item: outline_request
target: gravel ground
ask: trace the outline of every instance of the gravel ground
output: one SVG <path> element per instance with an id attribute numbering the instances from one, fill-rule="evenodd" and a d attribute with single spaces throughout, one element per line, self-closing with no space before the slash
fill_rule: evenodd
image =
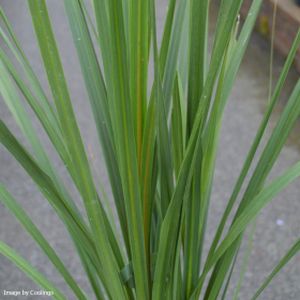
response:
<path id="1" fill-rule="evenodd" d="M 269 48 L 268 44 L 259 37 L 254 35 L 240 71 L 226 110 L 220 146 L 217 164 L 207 239 L 210 239 L 244 160 L 248 148 L 262 117 L 267 97 Z M 300 203 L 299 198 L 300 186 L 298 181 L 283 192 L 264 210 L 258 219 L 250 263 L 239 299 L 249 299 L 262 280 L 295 239 L 300 235 Z M 89 288 L 71 243 L 62 224 L 54 214 L 51 208 L 41 196 L 24 172 L 5 150 L 0 147 L 0 179 L 20 202 L 48 239 L 81 285 L 89 292 Z M 95 170 L 106 187 L 108 184 L 96 139 L 95 129 L 91 119 L 91 113 L 88 106 L 77 59 L 61 0 L 48 0 L 50 12 L 57 36 L 75 109 L 86 144 L 96 157 L 94 162 Z M 66 288 L 63 281 L 40 251 L 6 209 L 1 206 L 0 215 L 0 239 L 12 246 L 63 290 L 68 299 L 73 299 L 71 292 Z M 47 86 L 39 54 L 32 29 L 30 17 L 24 0 L 0 0 L 1 5 L 8 16 L 34 68 L 45 87 Z M 300 300 L 300 256 L 297 256 L 284 270 L 264 293 L 261 298 L 267 300 Z M 40 290 L 37 286 L 28 279 L 5 258 L 0 257 L 0 299 L 16 299 L 3 295 L 3 290 Z M 299 126 L 293 132 L 274 169 L 272 176 L 281 172 L 299 159 Z M 50 157 L 56 161 L 55 165 L 61 174 L 66 178 L 64 168 L 58 161 L 55 153 L 36 121 L 33 121 L 47 147 Z M 283 94 L 282 100 L 274 117 L 273 126 L 298 75 L 292 71 Z M 21 135 L 4 105 L 0 101 L 0 116 L 19 138 Z M 158 22 L 161 29 L 166 8 L 166 0 L 158 1 Z M 282 66 L 283 60 L 275 54 L 274 72 L 276 78 Z M 32 296 L 25 299 L 45 299 L 41 296 Z M 235 272 L 233 284 L 239 276 Z M 227 299 L 232 298 L 231 293 Z"/>

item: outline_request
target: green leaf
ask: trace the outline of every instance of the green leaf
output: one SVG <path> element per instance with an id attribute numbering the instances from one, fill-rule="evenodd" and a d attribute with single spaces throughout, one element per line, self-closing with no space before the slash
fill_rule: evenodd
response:
<path id="1" fill-rule="evenodd" d="M 171 260 L 174 256 L 172 255 L 175 248 L 176 240 L 178 239 L 179 225 L 182 206 L 188 194 L 194 169 L 195 163 L 201 154 L 201 142 L 202 140 L 201 135 L 205 111 L 207 107 L 205 103 L 209 99 L 207 99 L 212 93 L 214 85 L 214 81 L 217 75 L 224 52 L 232 30 L 236 14 L 241 4 L 237 1 L 232 4 L 232 10 L 230 10 L 231 17 L 230 22 L 226 22 L 222 28 L 224 34 L 220 35 L 215 47 L 216 54 L 213 58 L 202 95 L 200 101 L 201 105 L 199 105 L 190 139 L 188 143 L 183 161 L 181 165 L 176 187 L 175 187 L 172 199 L 162 225 L 160 236 L 159 247 L 157 257 L 158 257 L 155 270 L 154 277 L 153 295 L 154 299 L 159 299 L 162 295 L 164 289 L 163 286 L 166 282 L 168 278 L 168 273 L 172 268 Z"/>
<path id="2" fill-rule="evenodd" d="M 87 299 L 86 297 L 69 272 L 54 250 L 50 245 L 42 234 L 34 224 L 24 210 L 8 192 L 4 187 L 5 186 L 0 185 L 0 200 L 11 212 L 36 242 L 47 256 L 52 263 L 62 276 L 78 298 L 79 299 Z"/>
<path id="3" fill-rule="evenodd" d="M 36 184 L 45 197 L 53 207 L 60 218 L 66 225 L 76 245 L 81 245 L 89 256 L 94 265 L 97 266 L 97 270 L 100 277 L 102 278 L 104 274 L 101 265 L 99 268 L 99 261 L 94 248 L 92 237 L 90 231 L 70 209 L 57 189 L 52 181 L 47 174 L 45 174 L 34 160 L 18 142 L 15 137 L 11 134 L 3 122 L 0 119 L 0 141 L 22 166 L 24 169 Z"/>
<path id="4" fill-rule="evenodd" d="M 174 167 L 176 176 L 178 176 L 180 166 L 183 159 L 184 147 L 184 130 L 182 106 L 183 104 L 183 95 L 182 84 L 178 73 L 177 75 L 174 86 L 173 99 L 172 112 L 171 117 L 172 125 L 171 129 L 172 139 L 172 150 L 174 162 Z"/>
<path id="5" fill-rule="evenodd" d="M 4 43 L 12 53 L 16 60 L 20 65 L 22 70 L 24 73 L 26 78 L 33 89 L 36 97 L 40 105 L 46 113 L 49 119 L 54 126 L 58 126 L 57 129 L 60 129 L 59 126 L 56 113 L 52 105 L 46 95 L 44 91 L 27 58 L 25 54 L 22 50 L 22 48 L 17 38 L 14 33 L 13 29 L 3 11 L 0 6 L 0 17 L 3 22 L 8 33 L 9 37 L 7 36 L 2 28 L 0 28 L 0 35 Z"/>
<path id="6" fill-rule="evenodd" d="M 279 96 L 287 76 L 289 70 L 291 66 L 295 56 L 297 50 L 300 44 L 300 30 L 298 33 L 294 41 L 290 51 L 287 59 L 281 73 L 274 91 L 271 101 L 268 106 L 267 110 L 265 111 L 263 119 L 257 132 L 246 159 L 243 167 L 240 173 L 237 181 L 235 185 L 231 196 L 229 200 L 218 227 L 214 240 L 210 249 L 211 252 L 213 252 L 220 238 L 227 219 L 240 191 L 244 181 L 248 173 L 259 145 L 262 140 L 263 135 L 265 131 L 271 115 L 275 106 L 279 99 Z"/>
<path id="7" fill-rule="evenodd" d="M 93 114 L 104 156 L 116 205 L 121 226 L 127 249 L 129 252 L 129 242 L 127 238 L 127 228 L 124 203 L 124 198 L 122 192 L 122 188 L 120 180 L 120 176 L 116 159 L 116 152 L 112 136 L 113 137 L 112 127 L 107 99 L 107 92 L 103 76 L 89 31 L 87 23 L 84 17 L 83 5 L 76 1 L 65 0 L 65 9 L 67 13 L 71 29 L 73 36 L 73 40 L 76 47 L 85 83 L 88 93 Z"/>
<path id="8" fill-rule="evenodd" d="M 289 185 L 289 184 L 300 176 L 300 163 L 298 163 L 289 169 L 282 175 L 276 179 L 255 196 L 245 210 L 236 218 L 228 232 L 220 244 L 217 248 L 212 257 L 208 260 L 206 265 L 198 281 L 198 283 L 192 295 L 192 299 L 197 299 L 198 292 L 201 288 L 204 281 L 206 275 L 219 259 L 236 241 L 245 230 L 250 223 L 258 215 L 262 208 L 266 206 L 269 202 L 273 200 L 276 195 Z"/>
<path id="9" fill-rule="evenodd" d="M 27 0 L 51 93 L 49 97 L 30 64 L 5 14 L 0 8 L 0 36 L 3 45 L 0 49 L 0 93 L 30 145 L 29 152 L 0 120 L 0 142 L 21 165 L 60 218 L 70 235 L 96 299 L 123 299 L 162 300 L 197 299 L 201 297 L 206 300 L 225 299 L 245 231 L 264 206 L 268 203 L 290 182 L 300 175 L 299 163 L 266 186 L 268 176 L 280 153 L 289 133 L 300 115 L 300 80 L 296 85 L 270 137 L 266 141 L 253 169 L 252 165 L 300 42 L 300 30 L 297 35 L 261 124 L 219 224 L 207 257 L 202 257 L 215 171 L 224 111 L 249 41 L 262 0 L 254 0 L 245 21 L 239 30 L 239 12 L 244 0 L 221 0 L 216 25 L 212 34 L 212 51 L 207 54 L 209 8 L 210 0 L 169 0 L 160 48 L 158 42 L 155 0 L 63 0 L 86 89 L 89 102 L 107 170 L 109 185 L 106 190 L 112 193 L 112 197 L 107 197 L 102 185 L 97 178 L 98 170 L 93 159 L 89 161 L 73 108 L 72 100 L 48 12 L 46 0 Z M 22 208 L 4 188 L 0 186 L 0 200 L 8 207 L 46 254 L 79 299 L 86 297 L 59 258 Z M 80 212 L 53 166 L 26 109 L 28 103 L 68 171 L 67 175 L 86 211 Z M 298 241 L 284 259 L 286 263 L 299 247 Z M 242 199 L 235 216 L 229 219 L 238 199 Z M 23 271 L 31 273 L 31 265 Z M 250 179 L 244 190 L 245 178 Z M 242 266 L 241 281 L 245 270 Z M 283 264 L 273 270 L 279 271 Z"/>
<path id="10" fill-rule="evenodd" d="M 87 157 L 84 148 L 70 98 L 61 62 L 53 33 L 51 23 L 48 14 L 46 4 L 44 0 L 28 0 L 28 2 L 34 26 L 49 83 L 57 110 L 62 129 L 62 132 L 72 159 L 72 164 L 75 168 L 77 176 L 76 182 L 80 192 L 84 200 L 86 210 L 92 230 L 96 249 L 103 268 L 107 275 L 105 282 L 105 286 L 115 286 L 109 290 L 116 298 L 126 298 L 122 284 L 119 277 L 117 263 L 115 258 L 105 229 L 106 227 L 104 213 L 101 207 L 93 180 Z"/>
<path id="11" fill-rule="evenodd" d="M 124 18 L 122 5 L 116 0 L 108 1 L 108 15 L 110 22 L 110 58 L 111 56 L 110 73 L 113 86 L 108 88 L 108 98 L 111 105 L 111 111 L 114 116 L 114 122 L 113 126 L 114 130 L 117 156 L 122 183 L 128 228 L 128 232 L 131 250 L 131 258 L 133 267 L 137 298 L 144 299 L 149 299 L 149 277 L 150 273 L 147 263 L 145 245 L 144 231 L 142 226 L 143 222 L 142 205 L 140 195 L 139 173 L 136 146 L 137 138 L 134 133 L 134 124 L 132 114 L 130 86 L 128 80 L 128 69 L 131 72 L 128 62 L 126 39 L 124 29 Z"/>
<path id="12" fill-rule="evenodd" d="M 188 137 L 193 127 L 195 116 L 204 87 L 207 69 L 207 48 L 208 30 L 209 6 L 210 0 L 201 1 L 203 0 L 192 0 L 190 7 L 191 23 L 190 36 L 191 34 L 190 41 L 189 66 L 188 90 L 187 103 L 188 109 L 187 132 Z"/>
<path id="13" fill-rule="evenodd" d="M 248 239 L 245 252 L 243 256 L 242 262 L 242 266 L 240 271 L 239 278 L 237 285 L 235 289 L 233 300 L 238 300 L 239 295 L 242 285 L 244 281 L 246 272 L 249 265 L 249 262 L 251 254 L 253 247 L 253 242 L 256 229 L 257 225 L 257 220 L 254 220 L 253 223 L 251 230 L 250 230 Z"/>
<path id="14" fill-rule="evenodd" d="M 39 272 L 35 269 L 25 260 L 20 256 L 11 248 L 7 245 L 0 241 L 0 253 L 5 256 L 10 260 L 21 270 L 29 277 L 44 289 L 49 292 L 53 292 L 52 298 L 59 300 L 66 300 L 66 299 L 60 291 L 50 282 Z"/>
<path id="15" fill-rule="evenodd" d="M 155 148 L 156 144 L 155 142 L 157 129 L 156 126 L 156 118 L 157 120 L 156 111 L 156 104 L 155 97 L 151 97 L 146 114 L 146 118 L 145 123 L 143 137 L 142 152 L 140 177 L 141 179 L 141 197 L 143 201 L 143 208 L 144 230 L 145 246 L 148 259 L 150 258 L 151 220 L 152 216 L 152 212 L 155 206 L 154 203 L 156 184 L 156 179 L 152 179 L 156 177 L 155 166 Z"/>
<path id="16" fill-rule="evenodd" d="M 175 79 L 178 66 L 178 58 L 183 29 L 185 13 L 187 9 L 188 5 L 188 1 L 179 0 L 175 12 L 172 5 L 174 5 L 171 1 L 170 6 L 169 14 L 174 14 L 173 21 L 169 20 L 167 22 L 168 27 L 172 23 L 173 27 L 171 33 L 167 28 L 165 34 L 165 40 L 167 46 L 162 45 L 162 51 L 160 55 L 160 64 L 162 64 L 162 68 L 160 72 L 162 79 L 163 85 L 162 83 L 163 94 L 165 101 L 165 107 L 167 115 L 169 111 L 173 89 Z M 168 38 L 169 34 L 171 36 Z M 167 54 L 164 52 L 167 51 Z"/>
<path id="17" fill-rule="evenodd" d="M 177 0 L 169 0 L 167 13 L 166 20 L 164 25 L 164 29 L 161 47 L 160 50 L 160 69 L 163 70 L 165 69 L 166 60 L 167 60 L 168 51 L 170 43 L 172 31 L 172 29 L 174 26 L 174 24 L 177 20 L 174 22 L 175 11 L 176 5 Z"/>
<path id="18" fill-rule="evenodd" d="M 268 286 L 273 279 L 286 264 L 300 251 L 300 239 L 294 243 L 292 246 L 282 258 L 276 266 L 271 273 L 265 280 L 261 286 L 257 291 L 253 297 L 252 296 L 251 300 L 254 300 L 258 298 L 266 287 Z"/>
<path id="19" fill-rule="evenodd" d="M 246 208 L 252 201 L 255 196 L 261 189 L 264 184 L 267 177 L 280 153 L 284 144 L 300 113 L 300 103 L 299 99 L 300 91 L 300 81 L 298 81 L 290 98 L 287 105 L 280 118 L 268 142 L 263 151 L 251 178 L 242 200 L 235 215 L 234 220 L 239 217 L 240 214 L 247 210 Z M 235 242 L 225 255 L 221 259 L 216 266 L 226 270 L 225 264 L 228 266 L 233 257 L 234 252 L 238 249 L 241 242 L 242 234 Z M 217 277 L 220 282 L 220 277 L 216 269 L 213 274 L 213 278 Z"/>
<path id="20" fill-rule="evenodd" d="M 146 111 L 147 99 L 148 70 L 149 50 L 149 33 L 150 31 L 149 26 L 150 22 L 149 17 L 150 16 L 149 9 L 150 7 L 149 0 L 129 0 L 129 38 L 128 45 L 130 73 L 130 87 L 132 107 L 132 114 L 134 121 L 135 132 L 137 147 L 138 165 L 140 166 L 141 162 L 142 144 L 143 137 L 142 137 Z"/>

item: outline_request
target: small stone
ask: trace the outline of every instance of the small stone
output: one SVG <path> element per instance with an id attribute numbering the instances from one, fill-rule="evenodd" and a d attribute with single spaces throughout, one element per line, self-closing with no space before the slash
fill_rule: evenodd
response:
<path id="1" fill-rule="evenodd" d="M 278 226 L 283 226 L 284 225 L 284 221 L 282 219 L 278 219 L 277 218 L 276 223 Z"/>

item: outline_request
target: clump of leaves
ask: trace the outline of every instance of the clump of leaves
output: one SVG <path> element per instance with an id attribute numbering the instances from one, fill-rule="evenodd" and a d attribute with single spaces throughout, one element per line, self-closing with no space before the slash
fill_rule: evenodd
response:
<path id="1" fill-rule="evenodd" d="M 31 146 L 30 150 L 25 148 L 4 123 L 0 121 L 0 142 L 20 164 L 32 179 L 66 226 L 96 298 L 120 300 L 127 299 L 224 299 L 239 250 L 246 230 L 259 213 L 279 192 L 300 175 L 300 163 L 294 165 L 270 183 L 265 183 L 300 113 L 300 80 L 296 85 L 270 137 L 266 141 L 262 153 L 257 152 L 300 42 L 300 32 L 296 37 L 271 97 L 260 126 L 222 217 L 207 255 L 202 255 L 220 131 L 223 113 L 248 43 L 262 0 L 253 0 L 245 21 L 239 31 L 237 19 L 243 0 L 221 0 L 211 54 L 207 51 L 209 8 L 209 0 L 170 0 L 160 48 L 157 43 L 155 0 L 92 0 L 93 17 L 89 16 L 90 11 L 83 0 L 64 0 L 66 13 L 72 33 L 105 161 L 118 219 L 111 218 L 94 178 L 76 119 L 45 0 L 27 0 L 52 95 L 50 99 L 46 94 L 24 53 L 5 15 L 1 9 L 1 37 L 3 45 L 0 50 L 0 91 L 4 100 Z M 78 299 L 88 298 L 46 239 L 5 187 L 0 185 L 0 200 L 20 222 L 48 257 Z M 28 103 L 45 131 L 66 168 L 85 206 L 85 215 L 80 212 L 66 187 L 62 183 L 39 138 L 24 107 L 23 99 Z M 0 252 L 11 260 L 30 277 L 45 289 L 52 290 L 56 299 L 67 298 L 58 289 L 6 244 L 0 241 Z M 299 239 L 274 269 L 253 297 L 257 298 L 272 279 L 300 248 Z M 154 69 L 154 81 L 148 86 L 150 64 Z M 255 155 L 258 158 L 252 172 Z M 120 231 L 115 230 L 116 224 L 120 224 Z M 19 98 L 19 91 L 25 98 Z"/>

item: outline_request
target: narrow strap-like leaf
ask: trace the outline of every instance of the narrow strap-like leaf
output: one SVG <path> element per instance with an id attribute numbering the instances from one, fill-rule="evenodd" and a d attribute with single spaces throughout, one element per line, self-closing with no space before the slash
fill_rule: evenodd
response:
<path id="1" fill-rule="evenodd" d="M 188 143 L 184 158 L 182 162 L 176 186 L 165 218 L 162 225 L 159 243 L 158 255 L 154 278 L 153 294 L 154 299 L 159 299 L 164 289 L 163 287 L 168 277 L 168 273 L 170 270 L 170 265 L 166 268 L 166 264 L 169 264 L 172 257 L 170 254 L 170 249 L 174 249 L 176 243 L 181 210 L 187 192 L 188 192 L 194 170 L 195 163 L 201 153 L 201 147 L 202 143 L 201 138 L 201 127 L 206 116 L 206 103 L 210 99 L 206 99 L 212 94 L 215 80 L 219 70 L 224 51 L 226 48 L 235 20 L 235 18 L 241 3 L 240 1 L 232 2 L 232 10 L 228 10 L 231 16 L 230 22 L 226 22 L 222 28 L 222 34 L 216 44 L 216 54 L 213 59 L 206 81 L 204 91 L 201 97 L 201 106 L 199 105 L 190 139 Z"/>
<path id="2" fill-rule="evenodd" d="M 0 119 L 0 143 L 4 145 L 7 149 L 21 165 L 36 184 L 45 197 L 53 207 L 61 219 L 66 225 L 75 243 L 83 245 L 82 246 L 90 257 L 99 272 L 100 276 L 102 273 L 102 267 L 99 267 L 99 259 L 96 254 L 92 240 L 91 234 L 89 230 L 72 211 L 68 207 L 48 175 L 43 172 L 42 170 L 30 155 L 21 145 L 7 128 L 4 123 Z"/>
<path id="3" fill-rule="evenodd" d="M 207 39 L 208 24 L 209 0 L 193 0 L 190 5 L 191 23 L 191 29 L 189 61 L 188 97 L 187 101 L 188 101 L 187 136 L 191 131 L 195 117 L 198 105 L 199 105 L 198 101 L 200 100 L 203 90 L 207 69 Z"/>
<path id="4" fill-rule="evenodd" d="M 107 4 L 108 9 L 110 40 L 110 70 L 113 87 L 108 87 L 108 93 L 111 106 L 111 110 L 114 116 L 114 130 L 117 156 L 122 183 L 125 204 L 129 238 L 131 250 L 131 257 L 134 274 L 137 298 L 149 300 L 149 270 L 147 264 L 143 224 L 142 204 L 140 197 L 140 190 L 136 142 L 136 137 L 134 133 L 134 126 L 132 114 L 130 86 L 128 80 L 128 72 L 129 68 L 128 61 L 128 57 L 124 23 L 124 18 L 122 5 L 116 0 L 110 0 Z"/>
<path id="5" fill-rule="evenodd" d="M 300 239 L 293 244 L 293 245 L 282 258 L 276 266 L 271 273 L 265 280 L 261 286 L 257 291 L 253 297 L 252 296 L 251 300 L 254 300 L 258 298 L 264 290 L 270 283 L 273 279 L 286 264 L 300 251 Z"/>
<path id="6" fill-rule="evenodd" d="M 41 248 L 55 267 L 60 273 L 78 298 L 82 300 L 87 299 L 86 297 L 74 279 L 56 253 L 39 230 L 31 220 L 21 206 L 17 202 L 8 192 L 4 187 L 5 186 L 0 185 L 0 200 L 11 212 L 23 226 L 26 230 Z"/>
<path id="7" fill-rule="evenodd" d="M 171 126 L 172 142 L 172 148 L 175 171 L 176 176 L 178 176 L 180 166 L 183 158 L 184 148 L 184 130 L 182 106 L 183 104 L 183 96 L 182 83 L 179 77 L 179 73 L 177 75 L 174 86 L 171 120 L 172 128 Z"/>
<path id="8" fill-rule="evenodd" d="M 188 1 L 183 0 L 179 0 L 176 8 L 174 12 L 170 11 L 170 12 L 174 13 L 173 27 L 167 49 L 166 61 L 164 63 L 164 55 L 162 52 L 161 64 L 166 66 L 160 71 L 163 83 L 163 93 L 165 101 L 165 107 L 167 116 L 169 112 L 174 83 L 178 66 L 178 57 L 182 35 L 184 22 L 185 13 L 187 9 L 188 5 Z M 173 5 L 173 3 L 170 4 Z"/>
<path id="9" fill-rule="evenodd" d="M 243 183 L 249 170 L 256 152 L 261 141 L 271 115 L 276 103 L 278 102 L 280 93 L 287 76 L 289 70 L 291 66 L 300 43 L 300 31 L 299 31 L 294 41 L 286 61 L 279 78 L 273 95 L 270 103 L 265 113 L 262 121 L 256 135 L 248 154 L 243 167 L 240 173 L 237 181 L 235 185 L 231 196 L 229 200 L 220 222 L 213 242 L 211 248 L 212 252 L 213 252 L 220 238 L 226 221 L 229 215 L 237 197 L 241 189 Z"/>
<path id="10" fill-rule="evenodd" d="M 175 12 L 176 4 L 177 0 L 169 0 L 167 13 L 166 20 L 164 25 L 164 29 L 162 41 L 160 51 L 160 57 L 159 55 L 160 61 L 160 67 L 162 71 L 163 69 L 164 71 L 167 58 L 168 51 L 170 43 L 172 31 L 172 29 L 174 26 Z"/>
<path id="11" fill-rule="evenodd" d="M 150 22 L 149 6 L 149 0 L 129 0 L 129 37 L 128 48 L 129 56 L 130 78 L 130 84 L 132 107 L 132 114 L 134 121 L 138 161 L 139 167 L 141 163 L 142 145 L 143 136 L 142 137 L 145 118 L 147 99 L 148 70 L 149 48 L 149 34 L 150 30 L 149 26 Z"/>
<path id="12" fill-rule="evenodd" d="M 209 271 L 219 259 L 234 243 L 239 237 L 241 233 L 245 230 L 248 225 L 269 202 L 273 200 L 275 196 L 285 188 L 293 181 L 297 179 L 300 175 L 300 163 L 297 163 L 283 174 L 266 187 L 252 199 L 252 202 L 247 208 L 235 221 L 225 237 L 218 247 L 214 253 L 212 257 L 207 263 L 198 281 L 198 283 L 194 291 L 191 299 L 196 299 L 199 291 L 204 283 L 204 279 L 206 275 Z"/>
<path id="13" fill-rule="evenodd" d="M 55 125 L 57 129 L 60 129 L 58 122 L 57 115 L 50 101 L 47 97 L 44 91 L 38 78 L 33 70 L 14 32 L 12 27 L 9 22 L 1 7 L 0 8 L 0 17 L 4 24 L 9 36 L 7 36 L 3 29 L 0 26 L 0 35 L 4 42 L 4 43 L 12 53 L 16 60 L 20 65 L 24 73 L 26 78 L 30 84 L 40 105 L 46 113 L 51 123 Z"/>
<path id="14" fill-rule="evenodd" d="M 116 159 L 115 146 L 113 143 L 113 135 L 110 114 L 108 104 L 106 87 L 102 73 L 90 34 L 88 28 L 87 23 L 84 17 L 84 12 L 81 4 L 77 1 L 65 0 L 65 9 L 67 13 L 73 37 L 73 40 L 76 47 L 82 71 L 84 75 L 85 83 L 87 89 L 94 118 L 99 138 L 103 151 L 113 193 L 123 234 L 127 248 L 129 252 L 129 242 L 127 238 L 127 227 L 125 214 L 124 199 L 123 197 L 119 171 Z"/>
<path id="15" fill-rule="evenodd" d="M 48 279 L 34 268 L 24 259 L 20 256 L 11 248 L 7 245 L 1 241 L 0 242 L 0 254 L 4 255 L 5 256 L 10 260 L 29 277 L 35 282 L 47 291 L 53 293 L 52 297 L 55 299 L 60 300 L 67 300 L 62 293 L 62 292 L 57 289 Z"/>
<path id="16" fill-rule="evenodd" d="M 59 54 L 48 13 L 46 4 L 44 0 L 28 0 L 30 10 L 42 57 L 57 110 L 62 129 L 63 135 L 67 142 L 68 149 L 72 159 L 72 165 L 76 167 L 77 179 L 76 183 L 84 200 L 86 210 L 92 230 L 96 249 L 103 267 L 107 275 L 105 282 L 106 286 L 115 285 L 109 290 L 113 294 L 115 298 L 126 298 L 122 284 L 119 277 L 117 263 L 107 235 L 104 213 L 101 206 L 93 180 L 90 168 L 74 113 Z"/>

